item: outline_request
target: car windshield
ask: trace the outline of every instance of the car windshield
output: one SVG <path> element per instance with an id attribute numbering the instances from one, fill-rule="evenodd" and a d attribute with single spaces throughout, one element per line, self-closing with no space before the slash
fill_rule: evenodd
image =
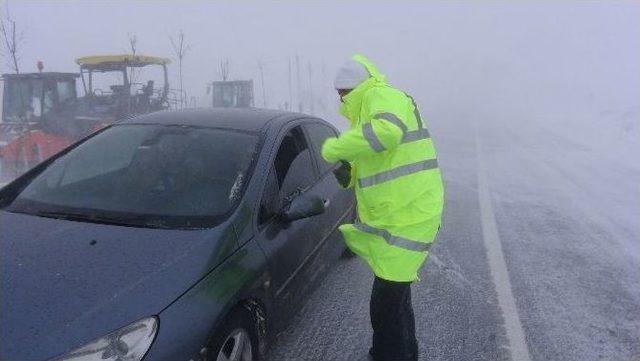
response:
<path id="1" fill-rule="evenodd" d="M 211 128 L 132 124 L 114 126 L 96 135 L 57 159 L 29 181 L 3 209 L 7 211 L 91 222 L 165 228 L 198 228 L 211 226 L 221 221 L 234 207 L 241 195 L 248 178 L 258 141 L 257 134 Z"/>

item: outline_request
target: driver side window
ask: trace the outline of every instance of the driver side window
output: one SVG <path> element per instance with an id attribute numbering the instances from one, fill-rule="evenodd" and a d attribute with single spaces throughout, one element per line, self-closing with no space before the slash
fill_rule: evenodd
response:
<path id="1" fill-rule="evenodd" d="M 316 181 L 309 148 L 303 134 L 301 127 L 298 126 L 293 128 L 286 134 L 281 143 L 269 173 L 266 185 L 263 194 L 260 207 L 259 224 L 263 223 L 270 219 L 278 213 L 281 207 L 287 204 L 295 194 L 302 192 L 311 186 Z"/>

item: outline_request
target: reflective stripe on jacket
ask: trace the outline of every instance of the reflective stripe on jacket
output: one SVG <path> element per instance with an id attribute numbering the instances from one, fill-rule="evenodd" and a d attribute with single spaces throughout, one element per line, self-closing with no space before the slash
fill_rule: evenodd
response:
<path id="1" fill-rule="evenodd" d="M 371 76 L 343 98 L 341 113 L 350 120 L 351 128 L 336 138 L 327 139 L 322 148 L 322 155 L 328 162 L 349 161 L 352 166 L 351 186 L 355 187 L 358 209 L 359 223 L 340 226 L 349 248 L 367 261 L 376 276 L 393 281 L 414 281 L 440 226 L 443 203 L 443 185 L 432 140 L 415 103 L 410 96 L 388 85 L 373 64 L 361 55 L 355 55 L 354 59 L 366 67 Z"/>

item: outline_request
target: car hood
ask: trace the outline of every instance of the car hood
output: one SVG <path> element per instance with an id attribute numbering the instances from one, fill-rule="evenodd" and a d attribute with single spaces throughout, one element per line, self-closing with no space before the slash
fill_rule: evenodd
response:
<path id="1" fill-rule="evenodd" d="M 55 356 L 82 345 L 137 320 L 157 314 L 175 300 L 237 247 L 232 226 L 226 223 L 209 230 L 168 230 L 137 228 L 61 220 L 0 211 L 0 340 L 0 359 L 40 360 Z"/>

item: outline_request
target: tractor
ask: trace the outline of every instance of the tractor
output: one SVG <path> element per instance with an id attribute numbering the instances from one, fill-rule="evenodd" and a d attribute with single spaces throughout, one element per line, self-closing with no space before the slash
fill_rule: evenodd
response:
<path id="1" fill-rule="evenodd" d="M 108 55 L 83 57 L 75 61 L 80 67 L 80 74 L 70 73 L 44 72 L 23 74 L 6 74 L 1 77 L 4 83 L 2 121 L 0 125 L 0 183 L 16 177 L 81 138 L 105 126 L 123 118 L 169 108 L 169 86 L 166 66 L 170 63 L 170 59 L 140 55 Z M 149 80 L 143 83 L 136 81 L 142 67 L 153 67 L 159 69 L 159 76 L 164 83 L 156 89 L 154 80 Z M 82 81 L 83 97 L 77 97 L 76 81 L 80 77 Z"/>
<path id="2" fill-rule="evenodd" d="M 143 114 L 169 108 L 169 85 L 166 65 L 170 63 L 170 59 L 141 55 L 108 55 L 104 56 L 91 56 L 79 58 L 75 61 L 80 67 L 80 72 L 85 96 L 79 102 L 78 117 L 88 120 L 97 120 L 108 123 L 137 114 Z M 159 69 L 163 84 L 157 88 L 154 80 L 139 82 L 137 78 L 142 67 L 153 67 Z"/>
<path id="3" fill-rule="evenodd" d="M 74 118 L 77 100 L 76 87 L 76 80 L 79 75 L 75 73 L 45 72 L 37 73 L 7 74 L 2 75 L 3 86 L 2 121 L 0 125 L 0 182 L 17 176 L 38 163 L 54 154 L 71 143 L 71 139 L 76 138 L 85 131 L 68 120 Z"/>
<path id="4" fill-rule="evenodd" d="M 242 108 L 253 107 L 254 103 L 253 84 L 253 80 L 245 80 L 231 81 L 226 80 L 222 81 L 215 81 L 209 84 L 207 88 L 207 93 L 212 93 L 212 107 L 234 108 L 238 107 Z"/>

